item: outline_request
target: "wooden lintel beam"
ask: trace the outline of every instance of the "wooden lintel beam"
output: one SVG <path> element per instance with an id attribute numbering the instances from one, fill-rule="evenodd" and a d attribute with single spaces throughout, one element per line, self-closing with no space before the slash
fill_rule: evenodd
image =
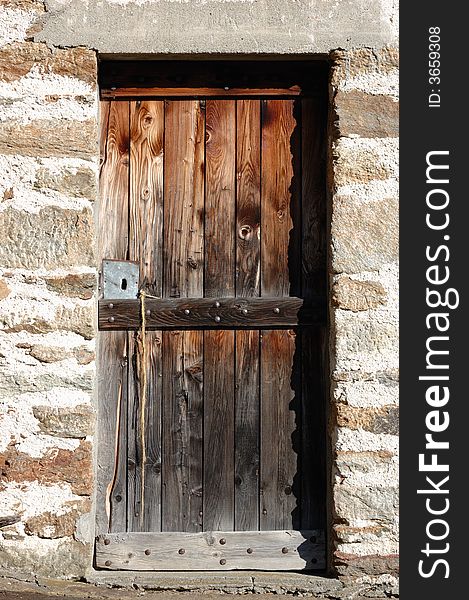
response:
<path id="1" fill-rule="evenodd" d="M 307 304 L 303 299 L 295 297 L 263 298 L 211 298 L 145 299 L 145 319 L 147 329 L 194 329 L 205 328 L 268 329 L 325 323 L 325 300 L 319 297 L 307 300 Z M 104 299 L 99 301 L 98 321 L 100 330 L 130 330 L 140 328 L 142 323 L 140 300 Z"/>
<path id="2" fill-rule="evenodd" d="M 154 87 L 131 87 L 101 88 L 101 98 L 106 99 L 127 98 L 131 97 L 140 98 L 148 97 L 159 98 L 182 97 L 231 97 L 235 96 L 248 97 L 293 97 L 300 96 L 303 90 L 298 86 L 293 86 L 289 88 L 235 88 L 219 87 L 221 88 L 187 87 L 168 87 L 164 88 Z"/>

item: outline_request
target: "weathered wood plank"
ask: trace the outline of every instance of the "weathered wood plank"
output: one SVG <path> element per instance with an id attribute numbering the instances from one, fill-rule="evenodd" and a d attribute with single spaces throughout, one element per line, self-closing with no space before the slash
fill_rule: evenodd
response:
<path id="1" fill-rule="evenodd" d="M 260 407 L 259 394 L 259 331 L 236 331 L 235 415 L 235 530 L 257 530 L 259 526 L 259 412 Z"/>
<path id="2" fill-rule="evenodd" d="M 132 570 L 169 570 L 173 571 L 186 570 L 232 570 L 236 569 L 285 570 L 325 569 L 325 545 L 324 532 L 319 530 L 300 531 L 284 530 L 282 531 L 247 531 L 243 532 L 221 531 L 209 531 L 201 533 L 129 533 L 100 536 L 96 544 L 96 564 L 98 568 Z"/>
<path id="3" fill-rule="evenodd" d="M 262 162 L 261 211 L 261 295 L 266 296 L 281 296 L 296 295 L 292 288 L 297 288 L 296 282 L 298 267 L 294 262 L 298 257 L 290 256 L 291 251 L 290 242 L 293 225 L 290 206 L 292 201 L 291 189 L 294 172 L 292 157 L 291 140 L 296 124 L 293 112 L 295 103 L 289 100 L 262 100 Z"/>
<path id="4" fill-rule="evenodd" d="M 130 103 L 130 161 L 129 256 L 130 260 L 140 261 L 140 287 L 152 295 L 161 296 L 162 288 L 162 234 L 163 212 L 163 148 L 164 126 L 164 105 L 162 101 L 135 101 Z"/>
<path id="5" fill-rule="evenodd" d="M 232 531 L 234 524 L 234 331 L 204 331 L 204 471 L 203 520 L 204 530 L 220 529 Z"/>
<path id="6" fill-rule="evenodd" d="M 237 104 L 237 161 L 236 168 L 237 172 L 236 217 L 236 295 L 246 297 L 259 295 L 260 287 L 260 100 L 238 100 Z"/>
<path id="7" fill-rule="evenodd" d="M 207 327 L 219 329 L 224 328 L 294 327 L 300 324 L 325 323 L 325 298 L 317 297 L 309 299 L 307 308 L 303 299 L 294 297 L 262 298 L 239 298 L 209 298 L 145 299 L 147 328 L 196 328 Z M 123 299 L 111 300 L 99 300 L 99 327 L 104 330 L 137 329 L 141 326 L 140 301 Z"/>
<path id="8" fill-rule="evenodd" d="M 113 89 L 107 88 L 101 89 L 101 98 L 106 99 L 129 98 L 142 98 L 146 97 L 157 98 L 180 97 L 230 97 L 236 96 L 245 97 L 264 97 L 269 96 L 276 97 L 280 96 L 292 97 L 296 97 L 301 94 L 301 90 L 297 85 L 290 88 L 286 87 L 258 89 L 240 88 L 232 88 L 227 90 L 222 87 L 211 88 L 205 87 L 188 88 L 186 87 L 174 87 L 170 88 L 164 87 L 157 88 L 139 87 L 125 87 Z"/>
<path id="9" fill-rule="evenodd" d="M 129 259 L 140 262 L 140 288 L 153 295 L 161 296 L 162 290 L 162 237 L 163 209 L 163 156 L 164 106 L 162 101 L 130 102 L 130 192 L 129 221 Z M 136 364 L 136 375 L 130 383 L 129 396 L 136 396 L 129 418 L 140 421 L 131 432 L 140 439 L 129 439 L 129 443 L 135 448 L 135 463 L 129 482 L 133 489 L 129 488 L 129 522 L 132 531 L 161 531 L 161 386 L 157 376 L 161 371 L 161 332 L 148 332 L 145 337 L 145 350 L 146 362 L 143 366 L 143 348 L 141 336 L 138 337 L 133 358 Z M 145 367 L 147 384 L 144 399 L 142 395 L 143 369 Z M 138 498 L 132 497 L 132 493 L 139 494 Z"/>
<path id="10" fill-rule="evenodd" d="M 99 422 L 97 446 L 98 452 L 97 489 L 99 501 L 96 506 L 96 516 L 97 532 L 116 531 L 126 531 L 127 511 L 127 457 L 126 432 L 127 416 L 127 355 L 126 332 L 102 332 L 99 337 L 98 348 L 99 365 L 98 376 L 98 418 Z"/>
<path id="11" fill-rule="evenodd" d="M 165 115 L 164 202 L 164 242 L 163 261 L 164 265 L 163 288 L 163 296 L 173 298 L 203 295 L 204 257 L 204 162 L 205 113 L 199 101 L 192 100 L 166 101 Z"/>
<path id="12" fill-rule="evenodd" d="M 301 435 L 301 528 L 325 528 L 326 452 L 326 403 L 324 368 L 325 340 L 325 327 L 304 327 L 301 334 L 302 342 L 301 360 L 302 364 L 302 400 Z"/>
<path id="13" fill-rule="evenodd" d="M 110 102 L 109 112 L 105 107 L 101 115 L 103 119 L 107 119 L 107 126 L 103 123 L 101 129 L 101 136 L 106 135 L 106 142 L 101 142 L 102 153 L 101 157 L 99 223 L 100 231 L 98 253 L 98 259 L 108 258 L 126 260 L 128 247 L 128 211 L 129 177 L 129 102 Z M 107 135 L 104 133 L 107 127 Z"/>
<path id="14" fill-rule="evenodd" d="M 202 467 L 203 387 L 203 332 L 163 332 L 163 393 L 164 403 L 163 436 L 164 443 L 163 447 L 162 530 L 166 532 L 171 531 L 200 531 L 202 523 Z"/>
<path id="15" fill-rule="evenodd" d="M 298 471 L 297 456 L 293 447 L 296 423 L 293 401 L 296 393 L 292 388 L 292 370 L 295 351 L 296 336 L 292 330 L 271 330 L 261 332 L 261 416 L 260 517 L 260 530 L 266 530 L 290 528 L 297 520 L 297 499 L 294 492 L 294 478 Z"/>
<path id="16" fill-rule="evenodd" d="M 325 295 L 327 290 L 326 261 L 326 195 L 324 145 L 324 133 L 326 118 L 322 99 L 308 99 L 301 100 L 302 108 L 302 237 L 302 296 L 307 299 L 315 295 Z"/>
<path id="17" fill-rule="evenodd" d="M 236 138 L 236 106 L 234 100 L 206 100 L 206 164 L 205 199 L 205 296 L 235 296 L 235 206 L 236 186 L 235 182 Z"/>
<path id="18" fill-rule="evenodd" d="M 126 500 L 126 460 L 127 376 L 127 362 L 126 332 L 100 332 L 97 346 L 98 384 L 98 447 L 96 523 L 98 532 L 125 531 L 127 507 Z M 100 231 L 98 250 L 98 263 L 104 258 L 126 259 L 128 247 L 129 104 L 129 102 L 102 102 L 100 114 L 101 124 L 100 155 L 100 196 L 98 212 L 98 224 Z"/>

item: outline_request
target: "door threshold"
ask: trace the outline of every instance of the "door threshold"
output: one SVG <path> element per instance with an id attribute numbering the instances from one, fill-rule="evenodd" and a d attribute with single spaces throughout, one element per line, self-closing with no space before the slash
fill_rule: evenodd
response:
<path id="1" fill-rule="evenodd" d="M 343 584 L 337 579 L 330 578 L 326 574 L 293 572 L 263 571 L 226 571 L 222 572 L 204 571 L 145 572 L 139 571 L 128 571 L 122 572 L 92 569 L 85 575 L 85 580 L 89 583 L 115 587 L 164 591 L 193 591 L 202 592 L 211 590 L 229 593 L 294 593 L 325 594 L 342 588 Z"/>

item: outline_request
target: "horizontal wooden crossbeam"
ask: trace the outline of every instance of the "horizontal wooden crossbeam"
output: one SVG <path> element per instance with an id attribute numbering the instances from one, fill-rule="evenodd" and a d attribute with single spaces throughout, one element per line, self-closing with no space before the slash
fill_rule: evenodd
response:
<path id="1" fill-rule="evenodd" d="M 184 533 L 174 532 L 150 533 L 116 533 L 99 536 L 96 542 L 96 567 L 113 570 L 232 570 L 236 569 L 285 570 L 323 570 L 325 566 L 325 549 L 324 532 L 315 530 L 303 531 L 260 531 Z"/>
<path id="2" fill-rule="evenodd" d="M 214 97 L 231 97 L 235 96 L 246 97 L 293 97 L 301 95 L 302 89 L 298 86 L 293 86 L 290 88 L 265 88 L 261 89 L 255 88 L 228 88 L 230 87 L 208 88 L 198 87 L 194 88 L 174 87 L 172 88 L 138 87 L 101 89 L 101 99 L 128 98 L 150 98 L 193 97 L 201 97 L 205 98 Z"/>
<path id="3" fill-rule="evenodd" d="M 296 297 L 282 297 L 280 298 L 209 298 L 145 299 L 145 324 L 148 329 L 198 329 L 203 328 L 270 329 L 325 323 L 325 300 L 319 297 L 306 301 Z M 140 328 L 142 324 L 141 305 L 140 300 L 119 299 L 113 300 L 104 299 L 99 301 L 99 329 L 104 330 L 130 330 Z"/>

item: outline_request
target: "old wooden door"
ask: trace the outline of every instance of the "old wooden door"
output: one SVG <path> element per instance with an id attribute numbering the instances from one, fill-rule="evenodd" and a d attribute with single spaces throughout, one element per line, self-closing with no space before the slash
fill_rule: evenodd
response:
<path id="1" fill-rule="evenodd" d="M 325 441 L 323 371 L 325 267 L 324 172 L 322 162 L 323 111 L 318 97 L 240 97 L 125 98 L 101 101 L 101 145 L 100 258 L 138 262 L 140 275 L 139 288 L 146 296 L 127 300 L 101 298 L 99 307 L 100 339 L 98 506 L 96 567 L 136 570 L 324 569 L 325 470 L 324 457 Z"/>

